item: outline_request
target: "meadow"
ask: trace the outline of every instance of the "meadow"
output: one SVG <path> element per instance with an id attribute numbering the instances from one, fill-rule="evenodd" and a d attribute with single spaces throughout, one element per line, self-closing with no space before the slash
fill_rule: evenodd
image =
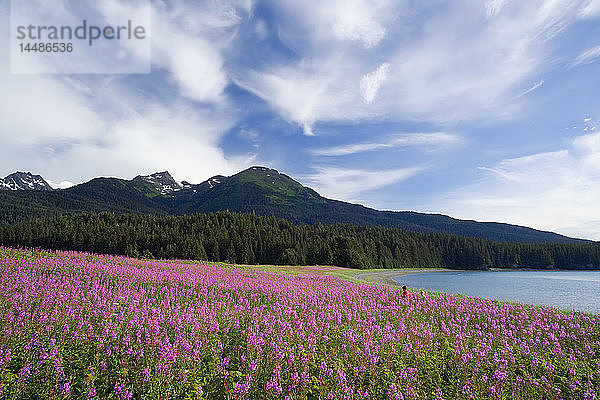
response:
<path id="1" fill-rule="evenodd" d="M 405 299 L 395 287 L 350 281 L 351 272 L 334 268 L 299 268 L 253 267 L 200 262 L 143 260 L 72 252 L 47 252 L 0 248 L 0 399 L 456 399 L 597 399 L 600 395 L 600 316 L 437 293 L 412 293 Z"/>

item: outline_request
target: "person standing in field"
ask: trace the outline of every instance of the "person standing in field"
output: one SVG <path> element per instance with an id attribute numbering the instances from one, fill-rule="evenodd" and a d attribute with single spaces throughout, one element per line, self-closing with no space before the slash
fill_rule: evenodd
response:
<path id="1" fill-rule="evenodd" d="M 408 298 L 409 294 L 408 290 L 407 292 L 407 287 L 405 286 L 402 287 L 403 291 L 402 295 L 404 298 Z"/>

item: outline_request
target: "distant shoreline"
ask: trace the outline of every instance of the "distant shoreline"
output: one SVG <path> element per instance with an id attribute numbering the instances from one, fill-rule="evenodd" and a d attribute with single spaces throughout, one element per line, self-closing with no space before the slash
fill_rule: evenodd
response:
<path id="1" fill-rule="evenodd" d="M 393 278 L 396 277 L 418 273 L 440 272 L 463 271 L 461 270 L 442 268 L 420 268 L 418 269 L 412 269 L 402 270 L 400 269 L 394 270 L 376 271 L 360 273 L 351 277 L 355 280 L 370 283 L 376 283 L 400 286 L 400 283 L 396 282 Z"/>

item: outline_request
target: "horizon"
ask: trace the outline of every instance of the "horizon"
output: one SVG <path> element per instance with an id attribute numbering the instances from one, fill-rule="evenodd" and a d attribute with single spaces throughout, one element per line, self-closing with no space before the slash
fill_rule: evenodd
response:
<path id="1" fill-rule="evenodd" d="M 505 0 L 479 2 L 449 1 L 442 5 L 412 4 L 403 1 L 329 0 L 307 8 L 292 1 L 224 0 L 212 2 L 134 0 L 126 4 L 111 0 L 97 2 L 66 0 L 58 5 L 37 0 L 27 3 L 31 17 L 58 15 L 73 26 L 85 19 L 101 27 L 112 21 L 136 19 L 150 3 L 153 21 L 145 28 L 152 45 L 152 58 L 129 42 L 118 44 L 133 56 L 117 58 L 109 51 L 78 65 L 87 72 L 100 65 L 130 67 L 135 73 L 12 73 L 9 56 L 0 63 L 0 177 L 24 170 L 41 175 L 53 188 L 83 183 L 99 176 L 130 178 L 167 170 L 177 181 L 202 182 L 216 175 L 228 176 L 260 164 L 280 171 L 325 197 L 383 210 L 444 214 L 460 219 L 505 223 L 600 241 L 600 131 L 596 121 L 600 119 L 600 35 L 600 0 L 510 2 Z M 0 50 L 6 55 L 14 52 L 11 1 L 0 1 L 0 18 L 4 32 Z"/>

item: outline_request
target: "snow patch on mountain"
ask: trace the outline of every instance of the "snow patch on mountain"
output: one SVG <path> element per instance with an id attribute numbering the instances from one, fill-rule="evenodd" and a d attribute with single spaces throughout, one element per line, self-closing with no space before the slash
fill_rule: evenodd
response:
<path id="1" fill-rule="evenodd" d="M 176 182 L 169 172 L 165 171 L 166 172 L 160 172 L 145 176 L 140 175 L 135 178 L 134 177 L 134 181 L 143 181 L 149 183 L 153 186 L 163 195 L 168 195 L 180 190 L 184 188 L 187 183 L 183 184 Z"/>
<path id="2" fill-rule="evenodd" d="M 35 175 L 29 172 L 17 172 L 0 179 L 0 190 L 17 191 L 29 191 L 33 190 L 50 191 L 54 189 L 39 175 Z"/>
<path id="3" fill-rule="evenodd" d="M 196 186 L 202 187 L 209 186 L 207 187 L 211 189 L 216 187 L 226 181 L 228 178 L 222 175 L 216 175 Z"/>
<path id="4" fill-rule="evenodd" d="M 207 181 L 211 189 L 220 184 L 221 184 L 221 180 L 218 178 L 212 178 Z"/>

